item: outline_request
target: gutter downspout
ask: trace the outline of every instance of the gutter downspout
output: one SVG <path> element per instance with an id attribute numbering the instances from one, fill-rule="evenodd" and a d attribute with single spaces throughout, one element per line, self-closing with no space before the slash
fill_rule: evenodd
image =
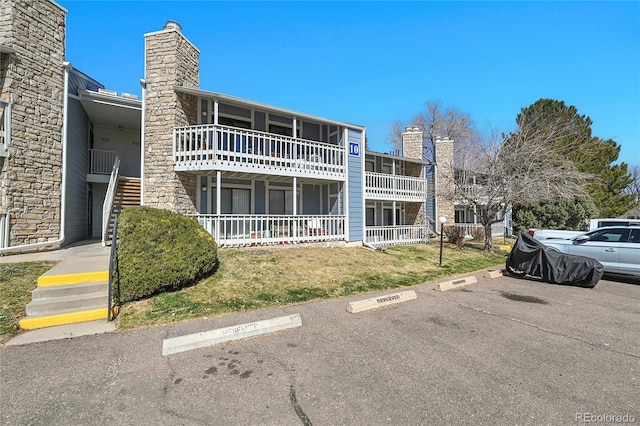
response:
<path id="1" fill-rule="evenodd" d="M 70 62 L 63 61 L 64 77 L 63 100 L 63 118 L 61 139 L 62 149 L 62 162 L 61 167 L 62 171 L 61 192 L 60 219 L 60 227 L 59 238 L 55 240 L 46 242 L 27 244 L 0 249 L 0 255 L 17 251 L 21 251 L 27 249 L 32 249 L 56 245 L 61 245 L 65 239 L 66 196 L 67 164 L 67 139 L 68 117 L 68 98 L 69 74 L 72 69 Z"/>
<path id="2" fill-rule="evenodd" d="M 141 139 L 140 162 L 140 174 L 141 178 L 140 199 L 140 205 L 144 207 L 145 179 L 145 126 L 146 104 L 146 88 L 147 84 L 145 79 L 140 79 L 140 83 L 142 88 L 142 101 L 141 124 Z M 145 62 L 146 65 L 146 59 Z"/>

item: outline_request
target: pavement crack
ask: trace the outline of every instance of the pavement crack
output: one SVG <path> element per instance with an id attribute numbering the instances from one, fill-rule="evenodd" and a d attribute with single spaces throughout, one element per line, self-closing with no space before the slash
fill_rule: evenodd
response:
<path id="1" fill-rule="evenodd" d="M 604 348 L 602 344 L 589 341 L 576 336 L 561 333 L 541 326 L 536 324 L 520 320 L 516 318 L 504 316 L 500 314 L 475 307 L 449 299 L 445 297 L 441 297 L 441 299 L 459 306 L 468 309 L 488 315 L 514 322 L 523 325 L 531 327 L 543 332 L 577 341 L 591 346 L 631 357 L 640 359 L 640 354 L 631 353 L 619 350 L 609 347 Z"/>
<path id="2" fill-rule="evenodd" d="M 295 389 L 292 384 L 290 387 L 290 395 L 289 393 L 291 403 L 297 415 L 301 419 L 303 426 L 312 426 L 311 422 L 302 409 L 299 404 L 296 397 Z"/>

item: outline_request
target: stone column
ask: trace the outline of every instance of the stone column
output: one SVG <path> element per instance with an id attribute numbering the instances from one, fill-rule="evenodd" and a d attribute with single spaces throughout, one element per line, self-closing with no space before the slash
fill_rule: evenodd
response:
<path id="1" fill-rule="evenodd" d="M 434 220 L 438 221 L 439 217 L 446 217 L 447 225 L 455 223 L 454 194 L 455 190 L 454 171 L 454 158 L 453 141 L 447 137 L 437 137 L 435 144 L 436 177 L 435 188 L 437 207 L 437 214 Z"/>
<path id="2" fill-rule="evenodd" d="M 403 157 L 422 161 L 423 157 L 424 132 L 418 127 L 412 126 L 408 126 L 402 134 L 402 139 Z M 426 223 L 426 209 L 425 202 L 418 203 L 412 202 L 410 203 L 405 203 L 405 217 L 407 225 L 416 225 Z M 406 163 L 405 173 L 410 176 L 425 178 L 423 165 L 416 163 Z"/>
<path id="3" fill-rule="evenodd" d="M 29 1 L 0 1 L 0 43 L 13 52 L 0 54 L 0 100 L 11 104 L 11 133 L 5 158 L 0 156 L 0 211 L 10 213 L 11 217 L 9 246 L 54 241 L 60 237 L 62 174 L 62 135 L 64 94 L 64 76 L 66 11 L 51 0 L 33 0 Z"/>
<path id="4" fill-rule="evenodd" d="M 199 50 L 182 34 L 180 24 L 169 20 L 162 31 L 145 34 L 145 95 L 144 164 L 144 205 L 152 207 L 166 209 L 182 213 L 196 213 L 197 174 L 192 173 L 174 172 L 173 148 L 173 128 L 183 126 L 197 124 L 197 96 L 176 93 L 174 86 L 199 88 Z"/>

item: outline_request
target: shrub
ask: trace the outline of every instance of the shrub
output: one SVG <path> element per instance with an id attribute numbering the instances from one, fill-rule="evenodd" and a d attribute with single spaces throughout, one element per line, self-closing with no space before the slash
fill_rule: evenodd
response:
<path id="1" fill-rule="evenodd" d="M 461 249 L 464 244 L 465 237 L 464 233 L 464 229 L 462 227 L 454 226 L 445 226 L 444 231 L 445 235 L 450 243 L 453 243 L 457 245 L 457 247 Z"/>
<path id="2" fill-rule="evenodd" d="M 485 232 L 483 227 L 481 226 L 470 227 L 470 234 L 474 242 L 475 241 L 484 241 L 485 237 Z"/>
<path id="3" fill-rule="evenodd" d="M 160 292 L 176 290 L 194 284 L 215 271 L 218 265 L 217 245 L 213 237 L 202 228 L 195 218 L 191 218 L 173 212 L 146 207 L 134 207 L 123 210 L 119 218 L 118 227 L 119 248 L 118 253 L 119 291 L 115 300 L 121 303 L 147 297 Z"/>

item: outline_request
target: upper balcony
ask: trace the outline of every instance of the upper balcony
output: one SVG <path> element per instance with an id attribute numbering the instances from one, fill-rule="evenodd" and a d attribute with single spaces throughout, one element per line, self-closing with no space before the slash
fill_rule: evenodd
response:
<path id="1" fill-rule="evenodd" d="M 365 172 L 365 198 L 369 199 L 386 200 L 391 201 L 424 202 L 427 197 L 427 180 L 421 177 L 417 177 L 387 174 L 388 173 Z"/>
<path id="2" fill-rule="evenodd" d="M 220 125 L 207 124 L 175 128 L 173 152 L 176 171 L 225 171 L 239 173 L 249 173 L 345 181 L 345 149 L 341 146 L 259 131 Z"/>
<path id="3" fill-rule="evenodd" d="M 486 204 L 489 200 L 489 194 L 486 186 L 479 184 L 472 184 L 462 185 L 456 184 L 455 188 L 455 192 L 457 196 L 454 202 L 457 205 L 466 205 L 471 204 L 473 199 L 473 202 L 481 205 Z"/>

